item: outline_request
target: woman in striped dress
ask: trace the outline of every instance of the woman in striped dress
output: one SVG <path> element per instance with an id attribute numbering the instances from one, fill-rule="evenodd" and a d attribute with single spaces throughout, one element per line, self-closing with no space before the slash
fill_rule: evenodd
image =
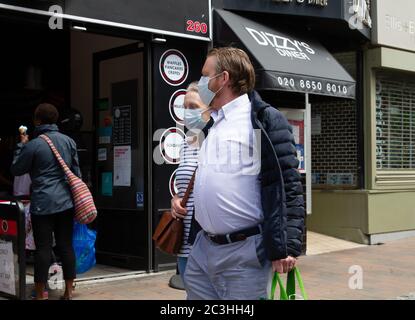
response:
<path id="1" fill-rule="evenodd" d="M 171 210 L 173 218 L 179 218 L 183 219 L 184 225 L 184 232 L 182 246 L 178 254 L 178 267 L 180 275 L 183 278 L 188 256 L 191 250 L 191 246 L 188 241 L 194 209 L 193 196 L 193 192 L 191 192 L 185 208 L 182 207 L 180 203 L 185 193 L 191 178 L 197 167 L 200 144 L 203 136 L 201 131 L 208 122 L 210 118 L 210 110 L 202 102 L 198 93 L 197 86 L 197 81 L 189 85 L 184 101 L 185 113 L 185 124 L 188 130 L 187 136 L 183 141 L 180 152 L 180 164 L 176 173 L 176 186 L 179 192 L 171 199 Z"/>

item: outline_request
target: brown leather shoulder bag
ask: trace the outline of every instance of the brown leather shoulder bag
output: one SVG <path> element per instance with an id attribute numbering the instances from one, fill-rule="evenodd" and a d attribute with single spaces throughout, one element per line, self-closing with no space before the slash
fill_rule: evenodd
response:
<path id="1" fill-rule="evenodd" d="M 176 255 L 179 251 L 182 245 L 184 227 L 182 219 L 174 219 L 171 214 L 170 210 L 164 211 L 155 231 L 152 238 L 155 242 L 156 247 L 167 254 Z M 195 171 L 192 176 L 188 186 L 184 195 L 181 202 L 182 207 L 186 207 L 187 202 L 191 192 L 193 188 L 196 170 Z"/>

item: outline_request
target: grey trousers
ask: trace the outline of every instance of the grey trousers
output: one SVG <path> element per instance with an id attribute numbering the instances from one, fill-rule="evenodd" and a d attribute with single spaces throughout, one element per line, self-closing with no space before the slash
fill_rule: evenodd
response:
<path id="1" fill-rule="evenodd" d="M 266 259 L 262 241 L 262 235 L 257 235 L 249 237 L 245 240 L 228 244 L 220 245 L 212 242 L 204 232 L 200 231 L 197 236 L 190 254 L 188 260 L 184 277 L 184 283 L 188 300 L 256 300 L 267 297 L 267 286 L 271 273 L 271 262 Z"/>

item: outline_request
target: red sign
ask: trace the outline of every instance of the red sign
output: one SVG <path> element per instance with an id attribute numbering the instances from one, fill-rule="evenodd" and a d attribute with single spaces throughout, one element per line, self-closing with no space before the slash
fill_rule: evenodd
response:
<path id="1" fill-rule="evenodd" d="M 0 219 L 0 235 L 9 236 L 17 236 L 17 222 L 12 220 L 6 220 Z"/>
<path id="2" fill-rule="evenodd" d="M 186 23 L 186 31 L 191 32 L 198 33 L 207 34 L 208 30 L 208 27 L 206 23 L 197 21 L 189 20 L 187 20 Z"/>

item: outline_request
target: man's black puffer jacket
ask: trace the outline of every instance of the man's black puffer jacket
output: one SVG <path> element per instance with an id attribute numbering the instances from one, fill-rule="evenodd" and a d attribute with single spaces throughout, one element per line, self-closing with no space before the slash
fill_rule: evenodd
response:
<path id="1" fill-rule="evenodd" d="M 261 129 L 261 200 L 264 214 L 263 235 L 266 257 L 271 261 L 284 258 L 288 255 L 296 257 L 301 254 L 305 215 L 302 184 L 300 175 L 297 169 L 299 165 L 292 128 L 283 114 L 263 101 L 257 92 L 253 91 L 249 95 L 252 105 L 252 111 L 251 118 L 254 129 Z"/>

